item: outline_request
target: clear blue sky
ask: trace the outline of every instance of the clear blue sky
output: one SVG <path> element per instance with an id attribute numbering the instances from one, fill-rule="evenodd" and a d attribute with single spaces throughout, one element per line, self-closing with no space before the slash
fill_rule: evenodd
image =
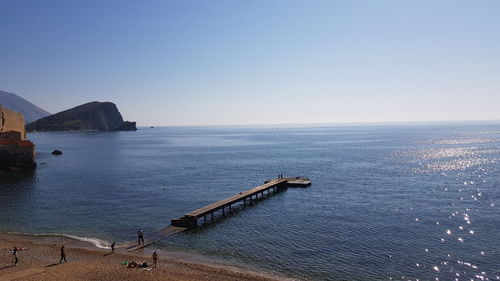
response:
<path id="1" fill-rule="evenodd" d="M 142 125 L 276 124 L 285 123 L 317 123 L 500 119 L 500 1 L 419 0 L 367 1 L 272 0 L 177 1 L 31 0 L 0 0 L 0 89 L 16 93 L 53 113 L 93 100 L 115 102 L 126 119 L 137 121 Z"/>

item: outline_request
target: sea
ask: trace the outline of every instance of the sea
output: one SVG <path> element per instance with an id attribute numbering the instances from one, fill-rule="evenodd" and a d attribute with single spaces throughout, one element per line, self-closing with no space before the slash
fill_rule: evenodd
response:
<path id="1" fill-rule="evenodd" d="M 309 177 L 313 186 L 306 188 L 289 188 L 251 206 L 236 206 L 224 219 L 218 214 L 214 222 L 190 231 L 178 233 L 152 245 L 163 253 L 179 252 L 250 269 L 302 280 L 500 280 L 500 122 L 453 122 L 437 123 L 266 126 L 177 127 L 142 128 L 134 132 L 48 132 L 27 134 L 36 145 L 38 168 L 32 173 L 1 174 L 0 179 L 0 232 L 64 235 L 87 241 L 105 249 L 113 240 L 119 243 L 135 240 L 137 229 L 142 228 L 146 234 L 170 224 L 170 219 L 259 185 L 282 174 L 286 177 Z M 63 151 L 61 156 L 50 155 L 55 148 Z"/>

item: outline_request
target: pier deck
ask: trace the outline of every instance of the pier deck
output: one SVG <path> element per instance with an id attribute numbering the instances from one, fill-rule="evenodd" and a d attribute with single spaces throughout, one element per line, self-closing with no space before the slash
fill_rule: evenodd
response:
<path id="1" fill-rule="evenodd" d="M 227 206 L 231 211 L 231 206 L 239 202 L 245 203 L 248 199 L 251 205 L 253 200 L 257 200 L 259 197 L 263 199 L 266 191 L 268 195 L 273 194 L 289 187 L 306 187 L 311 185 L 310 179 L 297 177 L 298 178 L 285 178 L 269 180 L 264 184 L 253 188 L 230 197 L 211 204 L 188 213 L 182 217 L 177 219 L 172 219 L 171 222 L 173 226 L 189 228 L 196 228 L 198 225 L 198 219 L 203 217 L 206 222 L 206 216 L 210 215 L 213 221 L 214 212 L 221 210 L 224 215 Z"/>
<path id="2" fill-rule="evenodd" d="M 171 220 L 171 225 L 161 229 L 145 234 L 145 243 L 138 245 L 136 240 L 127 242 L 117 246 L 117 250 L 124 250 L 128 252 L 139 250 L 176 233 L 181 232 L 188 229 L 192 229 L 198 227 L 198 219 L 203 217 L 203 221 L 206 222 L 206 218 L 209 214 L 213 221 L 215 212 L 221 210 L 223 215 L 227 207 L 231 212 L 231 206 L 239 202 L 246 204 L 247 200 L 251 205 L 253 201 L 265 198 L 265 192 L 267 192 L 267 196 L 269 196 L 290 187 L 307 187 L 311 185 L 311 180 L 307 178 L 295 177 L 297 178 L 284 178 L 268 180 L 262 185 L 253 188 L 230 197 L 211 204 L 188 213 L 180 218 Z"/>

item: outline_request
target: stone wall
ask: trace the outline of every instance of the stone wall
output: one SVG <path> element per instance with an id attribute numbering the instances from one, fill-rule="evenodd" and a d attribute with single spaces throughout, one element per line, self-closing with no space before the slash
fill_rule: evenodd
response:
<path id="1" fill-rule="evenodd" d="M 0 133 L 4 133 L 6 132 L 13 131 L 21 133 L 21 139 L 24 140 L 26 136 L 24 116 L 22 114 L 4 107 L 0 106 Z"/>

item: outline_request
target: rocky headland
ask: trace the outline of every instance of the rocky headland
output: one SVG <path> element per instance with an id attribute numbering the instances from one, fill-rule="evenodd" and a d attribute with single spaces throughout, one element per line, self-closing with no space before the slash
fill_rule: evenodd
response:
<path id="1" fill-rule="evenodd" d="M 26 130 L 30 132 L 39 131 L 132 131 L 137 130 L 135 122 L 124 121 L 115 104 L 110 102 L 100 102 L 94 101 L 75 107 L 71 109 L 54 114 L 38 120 L 27 125 Z"/>

